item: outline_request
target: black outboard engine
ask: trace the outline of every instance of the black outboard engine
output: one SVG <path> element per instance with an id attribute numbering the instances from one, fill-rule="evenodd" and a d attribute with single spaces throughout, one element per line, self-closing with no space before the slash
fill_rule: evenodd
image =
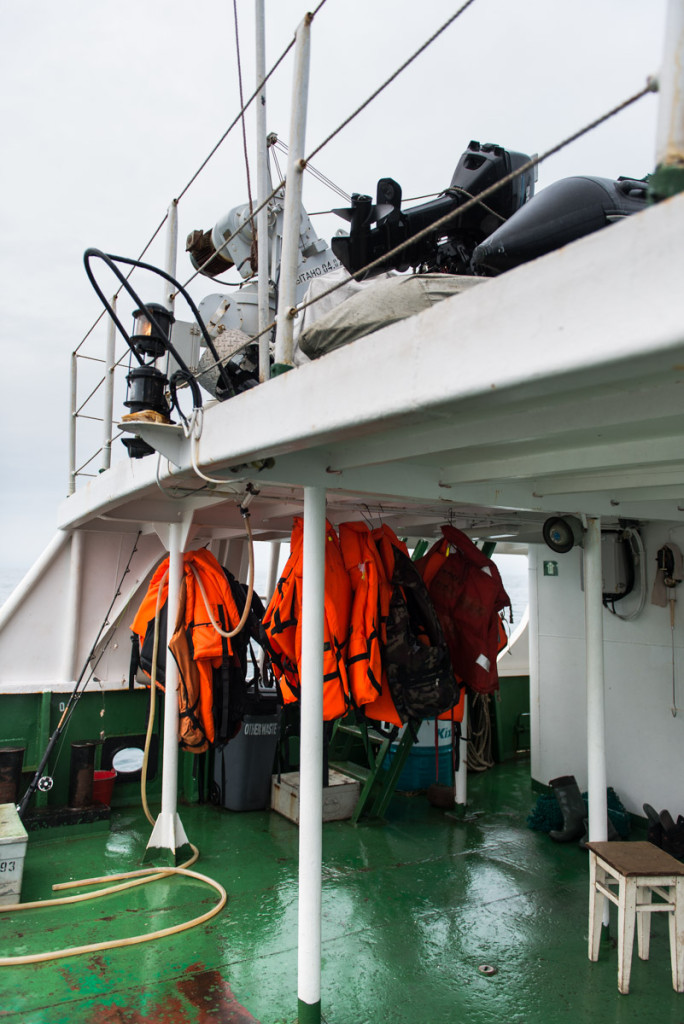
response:
<path id="1" fill-rule="evenodd" d="M 472 271 L 477 274 L 495 275 L 538 257 L 643 209 L 646 204 L 647 181 L 625 178 L 611 179 L 583 176 L 578 176 L 560 180 L 544 189 L 485 240 L 475 248 L 472 259 Z"/>
<path id="2" fill-rule="evenodd" d="M 475 204 L 459 216 L 456 211 L 470 199 L 524 165 L 530 158 L 524 154 L 508 151 L 494 144 L 471 141 L 459 161 L 450 185 L 438 199 L 406 210 L 401 209 L 402 187 L 390 177 L 378 180 L 375 204 L 369 195 L 353 194 L 351 207 L 333 211 L 350 221 L 350 235 L 332 238 L 331 245 L 333 252 L 351 274 L 376 260 L 382 261 L 367 274 L 371 276 L 392 269 L 405 270 L 411 267 L 457 274 L 469 273 L 473 250 L 503 222 L 521 208 L 533 194 L 535 171 L 530 169 L 488 196 L 485 205 Z M 450 222 L 391 257 L 381 260 L 386 253 L 450 213 L 455 213 Z"/>

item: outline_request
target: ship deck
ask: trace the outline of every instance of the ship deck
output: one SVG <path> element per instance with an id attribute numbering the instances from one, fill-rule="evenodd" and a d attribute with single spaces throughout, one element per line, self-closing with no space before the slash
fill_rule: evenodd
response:
<path id="1" fill-rule="evenodd" d="M 605 941 L 598 964 L 587 960 L 588 856 L 576 844 L 560 845 L 526 827 L 526 817 L 535 804 L 527 760 L 518 760 L 469 777 L 469 820 L 458 821 L 429 804 L 424 794 L 393 796 L 384 823 L 326 823 L 323 832 L 323 932 L 322 1015 L 327 1024 L 412 1024 L 417 1021 L 524 1024 L 603 1022 L 682 1021 L 684 1002 L 671 988 L 667 923 L 656 914 L 649 962 L 634 957 L 630 995 L 618 994 L 615 942 Z M 201 851 L 197 869 L 222 883 L 229 893 L 226 907 L 207 924 L 146 944 L 49 962 L 3 968 L 0 974 L 0 1017 L 13 1024 L 150 1024 L 221 1021 L 291 1024 L 297 1015 L 297 905 L 298 829 L 290 821 L 272 812 L 233 813 L 207 804 L 180 807 L 184 828 Z M 1 923 L 5 956 L 149 931 L 194 917 L 212 906 L 216 895 L 193 881 L 176 878 L 67 908 L 32 910 L 4 917 Z M 138 809 L 114 810 L 109 831 L 67 839 L 30 833 L 21 900 L 49 898 L 52 882 L 139 868 L 150 829 Z M 496 973 L 482 974 L 482 965 L 492 966 Z"/>

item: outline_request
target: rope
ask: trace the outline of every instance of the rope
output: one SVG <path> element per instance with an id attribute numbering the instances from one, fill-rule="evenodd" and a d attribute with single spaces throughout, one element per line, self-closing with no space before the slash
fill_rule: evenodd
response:
<path id="1" fill-rule="evenodd" d="M 467 768 L 471 771 L 484 771 L 492 767 L 494 763 L 491 754 L 491 720 L 488 696 L 484 694 L 478 693 L 472 695 L 468 725 L 468 743 Z"/>

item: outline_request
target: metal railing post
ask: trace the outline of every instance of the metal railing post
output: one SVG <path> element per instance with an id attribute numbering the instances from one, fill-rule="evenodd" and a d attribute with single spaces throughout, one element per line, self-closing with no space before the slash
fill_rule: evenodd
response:
<path id="1" fill-rule="evenodd" d="M 103 422 L 102 470 L 108 470 L 111 465 L 111 454 L 113 419 L 114 380 L 116 361 L 115 357 L 116 327 L 111 316 L 108 322 L 105 363 L 105 380 Z M 116 293 L 111 300 L 112 307 L 116 313 L 117 298 Z"/>
<path id="2" fill-rule="evenodd" d="M 69 433 L 69 473 L 67 489 L 68 496 L 75 492 L 76 480 L 76 433 L 77 401 L 77 354 L 74 350 L 71 355 L 70 382 L 70 410 Z"/>
<path id="3" fill-rule="evenodd" d="M 656 139 L 656 170 L 649 183 L 649 190 L 657 199 L 665 198 L 684 190 L 684 0 L 669 0 L 667 11 L 663 60 L 658 84 L 659 100 Z"/>
<path id="4" fill-rule="evenodd" d="M 256 72 L 258 95 L 256 99 L 257 145 L 257 187 L 258 199 L 257 204 L 260 208 L 271 190 L 268 160 L 266 103 L 266 89 L 262 86 L 266 73 L 264 0 L 255 0 L 256 44 Z M 270 280 L 268 251 L 268 208 L 265 204 L 257 213 L 258 301 L 259 358 L 259 379 L 261 383 L 270 377 L 270 355 L 269 334 L 264 332 L 269 322 L 270 314 L 269 291 Z"/>
<path id="5" fill-rule="evenodd" d="M 288 367 L 292 365 L 293 349 L 293 310 L 296 299 L 296 277 L 301 214 L 303 175 L 305 167 L 305 140 L 308 97 L 311 14 L 307 14 L 296 31 L 295 63 L 292 98 L 289 153 L 284 205 L 283 238 L 279 284 L 275 354 L 275 366 Z"/>
<path id="6" fill-rule="evenodd" d="M 174 198 L 168 208 L 167 215 L 165 243 L 165 269 L 168 274 L 174 277 L 176 276 L 178 237 L 178 201 Z M 173 311 L 175 302 L 175 291 L 170 282 L 163 281 L 163 303 L 169 311 Z"/>

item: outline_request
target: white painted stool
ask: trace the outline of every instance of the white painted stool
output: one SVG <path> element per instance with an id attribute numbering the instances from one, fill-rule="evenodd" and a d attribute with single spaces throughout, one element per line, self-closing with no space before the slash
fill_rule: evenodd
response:
<path id="1" fill-rule="evenodd" d="M 588 842 L 590 854 L 589 960 L 598 961 L 605 897 L 618 906 L 618 990 L 625 995 L 629 990 L 635 923 L 636 918 L 638 938 L 638 955 L 643 960 L 649 959 L 650 915 L 654 912 L 669 913 L 669 930 L 673 988 L 678 992 L 684 992 L 684 864 L 649 842 Z M 654 891 L 664 902 L 651 902 Z"/>

